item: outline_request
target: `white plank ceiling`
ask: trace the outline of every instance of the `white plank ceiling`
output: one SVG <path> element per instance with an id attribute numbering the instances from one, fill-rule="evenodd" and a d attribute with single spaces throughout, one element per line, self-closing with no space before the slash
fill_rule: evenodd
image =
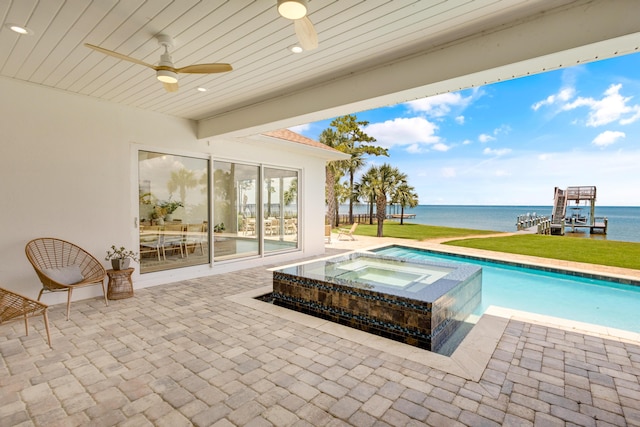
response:
<path id="1" fill-rule="evenodd" d="M 198 120 L 273 98 L 391 61 L 480 32 L 486 32 L 567 4 L 569 0 L 315 0 L 309 1 L 310 17 L 318 33 L 320 45 L 316 50 L 293 54 L 287 48 L 297 43 L 293 23 L 279 16 L 274 0 L 9 0 L 0 0 L 0 72 L 2 76 L 174 116 Z M 162 51 L 154 36 L 161 33 L 174 37 L 176 44 L 171 53 L 176 67 L 199 63 L 224 62 L 232 64 L 234 70 L 228 73 L 207 75 L 181 74 L 179 92 L 166 93 L 151 69 L 90 50 L 82 44 L 91 43 L 156 65 Z M 6 28 L 7 23 L 25 25 L 33 31 L 32 35 L 20 36 Z M 196 91 L 200 87 L 207 88 L 207 92 Z"/>

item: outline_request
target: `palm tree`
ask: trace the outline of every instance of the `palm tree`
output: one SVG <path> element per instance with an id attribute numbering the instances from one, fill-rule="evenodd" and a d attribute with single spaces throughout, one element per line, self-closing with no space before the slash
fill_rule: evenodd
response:
<path id="1" fill-rule="evenodd" d="M 392 199 L 393 202 L 400 204 L 401 208 L 401 212 L 400 225 L 403 225 L 404 213 L 404 207 L 410 207 L 412 208 L 418 205 L 418 196 L 414 188 L 404 181 L 397 187 Z"/>
<path id="2" fill-rule="evenodd" d="M 335 226 L 340 226 L 339 215 L 339 206 L 349 200 L 351 195 L 348 183 L 346 181 L 342 182 L 339 180 L 343 177 L 343 174 L 336 176 L 335 192 L 336 200 L 336 221 Z"/>
<path id="3" fill-rule="evenodd" d="M 341 176 L 341 172 L 344 166 L 344 161 L 332 161 L 326 163 L 325 170 L 325 186 L 327 206 L 327 223 L 333 226 L 337 226 L 337 222 L 338 218 L 336 213 L 338 208 L 337 198 L 335 190 L 336 182 L 336 176 Z M 340 151 L 344 151 L 344 139 L 332 129 L 324 129 L 319 138 L 320 142 L 328 146 L 336 149 Z"/>
<path id="4" fill-rule="evenodd" d="M 358 197 L 363 199 L 367 201 L 368 206 L 369 210 L 369 224 L 373 224 L 373 216 L 375 200 L 375 190 L 373 186 L 373 183 L 375 179 L 376 169 L 375 167 L 371 167 L 365 174 L 363 174 L 360 180 L 360 183 L 356 184 L 355 191 Z"/>
<path id="5" fill-rule="evenodd" d="M 343 143 L 339 150 L 351 155 L 351 159 L 346 164 L 346 169 L 349 174 L 349 188 L 352 195 L 354 194 L 354 177 L 356 172 L 365 165 L 364 155 L 383 155 L 388 156 L 388 150 L 378 146 L 368 145 L 376 141 L 374 138 L 366 134 L 362 129 L 370 122 L 366 121 L 358 121 L 356 115 L 346 115 L 334 119 L 329 125 L 336 129 L 334 133 L 342 139 Z M 349 197 L 349 223 L 353 223 L 353 197 Z"/>
<path id="6" fill-rule="evenodd" d="M 386 163 L 380 166 L 372 168 L 371 173 L 373 177 L 372 185 L 375 191 L 377 227 L 377 237 L 383 237 L 383 224 L 386 217 L 386 211 L 387 199 L 394 194 L 397 188 L 401 183 L 406 182 L 407 176 L 400 172 L 398 168 L 393 167 Z"/>
<path id="7" fill-rule="evenodd" d="M 353 223 L 353 203 L 357 201 L 357 194 L 355 188 L 355 176 L 356 172 L 364 166 L 366 162 L 364 158 L 364 153 L 356 150 L 351 152 L 351 158 L 347 162 L 346 166 L 348 171 L 349 177 L 349 195 L 350 195 L 348 199 L 349 203 L 349 223 Z"/>

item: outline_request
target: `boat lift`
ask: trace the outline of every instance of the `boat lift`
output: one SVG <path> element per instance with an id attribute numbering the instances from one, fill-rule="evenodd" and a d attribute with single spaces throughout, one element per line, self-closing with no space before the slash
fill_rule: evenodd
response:
<path id="1" fill-rule="evenodd" d="M 554 205 L 551 222 L 551 234 L 556 235 L 564 235 L 566 228 L 570 227 L 572 232 L 578 231 L 582 228 L 588 228 L 591 234 L 596 233 L 607 233 L 608 221 L 606 217 L 596 217 L 595 212 L 596 190 L 596 186 L 576 186 L 569 187 L 565 190 L 556 187 L 554 191 Z M 588 209 L 588 213 L 585 213 L 585 209 Z"/>

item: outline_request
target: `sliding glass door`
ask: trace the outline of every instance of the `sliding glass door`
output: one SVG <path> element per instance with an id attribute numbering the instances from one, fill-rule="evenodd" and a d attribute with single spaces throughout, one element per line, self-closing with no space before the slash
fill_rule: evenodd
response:
<path id="1" fill-rule="evenodd" d="M 219 161 L 214 161 L 213 226 L 214 261 L 218 261 L 242 257 L 260 255 L 260 222 L 256 221 L 258 208 L 259 192 L 258 182 L 260 170 L 258 166 Z"/>
<path id="2" fill-rule="evenodd" d="M 265 253 L 289 249 L 297 247 L 298 237 L 298 172 L 293 170 L 278 169 L 265 167 L 263 182 L 263 209 L 264 249 Z"/>
<path id="3" fill-rule="evenodd" d="M 147 151 L 138 151 L 140 271 L 144 273 L 211 263 L 211 256 L 215 262 L 255 256 L 262 256 L 286 250 L 298 249 L 299 209 L 298 179 L 299 171 L 226 161 L 212 161 L 208 159 Z"/>
<path id="4" fill-rule="evenodd" d="M 182 156 L 146 151 L 138 151 L 140 270 L 144 273 L 210 263 L 208 231 L 209 205 L 209 159 Z"/>

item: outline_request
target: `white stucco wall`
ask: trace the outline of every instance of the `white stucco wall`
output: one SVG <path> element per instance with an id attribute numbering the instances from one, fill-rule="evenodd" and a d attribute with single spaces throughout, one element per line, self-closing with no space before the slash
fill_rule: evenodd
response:
<path id="1" fill-rule="evenodd" d="M 301 237 L 303 251 L 257 259 L 188 268 L 159 273 L 139 275 L 137 269 L 133 279 L 136 288 L 149 286 L 251 266 L 289 261 L 304 256 L 324 253 L 323 225 L 324 221 L 324 159 L 311 156 L 293 147 L 283 150 L 282 144 L 272 144 L 267 140 L 197 140 L 195 134 L 196 124 L 190 121 L 134 109 L 7 79 L 0 79 L 0 221 L 2 229 L 0 244 L 0 286 L 35 298 L 41 286 L 24 253 L 25 244 L 35 237 L 57 237 L 76 243 L 94 255 L 108 268 L 107 262 L 103 260 L 106 250 L 112 243 L 137 248 L 137 229 L 133 220 L 137 213 L 137 197 L 136 154 L 138 148 L 173 151 L 177 154 L 210 154 L 214 158 L 301 169 L 302 221 Z M 102 294 L 96 286 L 75 291 L 73 300 Z M 65 301 L 66 295 L 48 293 L 42 300 L 50 304 Z"/>

